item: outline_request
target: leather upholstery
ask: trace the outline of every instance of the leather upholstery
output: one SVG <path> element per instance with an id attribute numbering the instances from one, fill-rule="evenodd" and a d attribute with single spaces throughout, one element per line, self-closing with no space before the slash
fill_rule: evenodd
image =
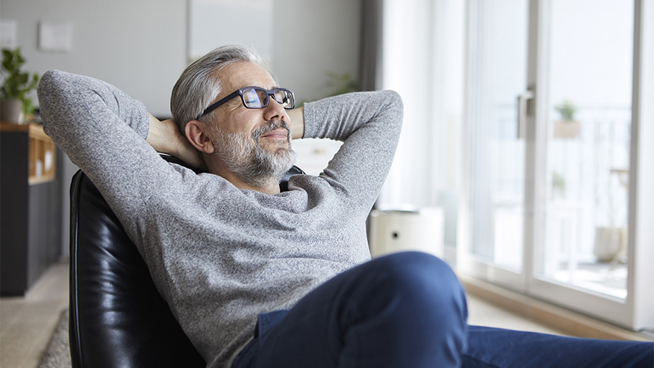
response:
<path id="1" fill-rule="evenodd" d="M 99 192 L 84 173 L 80 171 L 74 176 L 71 187 L 70 312 L 70 326 L 69 335 L 72 366 L 93 368 L 112 367 L 205 367 L 205 362 L 192 345 L 177 323 L 165 302 L 156 290 L 143 259 L 125 233 L 122 226 Z"/>
<path id="2" fill-rule="evenodd" d="M 73 178 L 71 186 L 70 290 L 70 318 L 69 335 L 72 366 L 93 368 L 114 367 L 128 368 L 167 367 L 205 367 L 205 362 L 189 341 L 174 318 L 169 308 L 155 288 L 146 265 L 135 246 L 126 235 L 122 226 L 90 179 L 79 170 Z M 284 177 L 281 187 L 285 189 L 287 179 L 293 174 L 304 173 L 296 167 Z M 175 162 L 175 158 L 165 159 Z"/>

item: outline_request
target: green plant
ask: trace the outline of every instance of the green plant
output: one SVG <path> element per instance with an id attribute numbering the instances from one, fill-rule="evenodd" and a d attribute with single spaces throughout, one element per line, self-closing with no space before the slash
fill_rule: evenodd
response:
<path id="1" fill-rule="evenodd" d="M 349 73 L 340 74 L 333 72 L 327 72 L 327 77 L 329 78 L 328 87 L 332 89 L 329 95 L 332 96 L 358 91 L 359 89 L 358 83 L 355 81 Z"/>
<path id="2" fill-rule="evenodd" d="M 574 121 L 574 116 L 576 112 L 577 109 L 573 102 L 569 100 L 566 100 L 562 102 L 564 103 L 558 104 L 560 105 L 555 106 L 556 111 L 560 114 L 562 120 L 565 121 Z"/>
<path id="3" fill-rule="evenodd" d="M 561 197 L 565 197 L 566 191 L 566 183 L 565 179 L 563 175 L 553 170 L 552 175 L 552 189 L 553 195 L 558 195 Z"/>
<path id="4" fill-rule="evenodd" d="M 359 91 L 359 86 L 356 80 L 352 77 L 350 73 L 339 74 L 328 70 L 326 73 L 328 80 L 325 85 L 321 90 L 322 98 L 340 95 L 342 94 Z M 297 107 L 301 106 L 308 101 L 300 100 L 295 102 Z"/>
<path id="5" fill-rule="evenodd" d="M 7 49 L 2 49 L 2 67 L 1 71 L 3 78 L 3 82 L 0 88 L 0 100 L 7 100 L 16 99 L 22 101 L 22 110 L 24 114 L 29 115 L 35 110 L 31 99 L 27 94 L 37 87 L 39 76 L 35 73 L 30 76 L 30 73 L 19 70 L 26 61 L 21 54 L 20 47 L 13 50 Z"/>

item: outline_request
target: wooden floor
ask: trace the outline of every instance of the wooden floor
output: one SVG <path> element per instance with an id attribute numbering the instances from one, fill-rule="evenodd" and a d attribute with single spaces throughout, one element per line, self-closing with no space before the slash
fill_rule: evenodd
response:
<path id="1" fill-rule="evenodd" d="M 6 368 L 38 367 L 39 363 L 61 314 L 68 306 L 68 262 L 62 262 L 51 267 L 28 292 L 25 297 L 0 298 L 0 367 Z"/>
<path id="2" fill-rule="evenodd" d="M 46 348 L 52 333 L 62 313 L 68 306 L 68 265 L 65 261 L 52 267 L 34 286 L 24 298 L 0 298 L 0 367 L 23 368 L 36 368 Z M 515 315 L 472 296 L 469 300 L 469 324 L 551 333 L 559 332 L 546 326 Z"/>

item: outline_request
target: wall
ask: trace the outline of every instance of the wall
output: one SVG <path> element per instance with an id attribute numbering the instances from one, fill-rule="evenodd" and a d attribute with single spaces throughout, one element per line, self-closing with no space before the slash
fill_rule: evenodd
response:
<path id="1" fill-rule="evenodd" d="M 110 1 L 88 0 L 60 0 L 55 2 L 42 0 L 0 0 L 0 18 L 18 21 L 18 43 L 27 61 L 24 69 L 41 73 L 54 68 L 99 78 L 115 85 L 144 103 L 151 113 L 158 116 L 169 116 L 169 93 L 177 78 L 187 63 L 187 2 L 183 0 L 114 0 Z M 329 92 L 327 71 L 357 75 L 361 5 L 360 0 L 274 0 L 273 29 L 260 31 L 273 33 L 272 69 L 282 84 L 294 90 L 300 100 L 310 100 L 322 97 Z M 37 50 L 38 24 L 39 20 L 71 22 L 73 27 L 73 51 L 66 53 L 48 53 Z M 238 30 L 220 28 L 220 24 L 216 24 L 215 31 L 233 34 L 233 42 L 239 42 Z"/>
<path id="2" fill-rule="evenodd" d="M 17 21 L 17 42 L 27 60 L 25 70 L 41 73 L 54 68 L 95 77 L 113 84 L 144 103 L 151 113 L 157 116 L 169 116 L 169 95 L 175 81 L 187 63 L 187 0 L 60 0 L 56 1 L 36 0 L 0 0 L 0 18 Z M 252 31 L 273 32 L 271 67 L 281 84 L 295 91 L 299 100 L 313 100 L 329 94 L 327 72 L 348 73 L 356 77 L 358 64 L 361 0 L 274 0 L 273 29 Z M 57 22 L 72 22 L 73 32 L 72 50 L 67 53 L 48 53 L 37 50 L 38 23 L 41 20 Z M 64 167 L 63 203 L 68 204 L 68 182 L 77 168 L 69 162 Z M 67 255 L 68 239 L 68 208 L 64 208 L 63 217 L 62 245 Z M 238 42 L 238 31 L 222 28 L 216 23 L 217 32 L 234 33 L 234 42 Z M 213 0 L 228 2 L 237 0 Z"/>
<path id="3" fill-rule="evenodd" d="M 282 85 L 287 86 L 295 92 L 299 100 L 314 100 L 326 96 L 330 91 L 327 85 L 328 81 L 326 73 L 330 71 L 341 74 L 350 73 L 353 77 L 357 76 L 359 52 L 361 19 L 361 0 L 275 0 L 274 41 L 272 56 L 272 69 Z"/>
<path id="4" fill-rule="evenodd" d="M 0 3 L 1 17 L 17 21 L 17 40 L 27 61 L 24 69 L 42 73 L 52 68 L 91 76 L 107 81 L 142 101 L 154 115 L 169 115 L 168 101 L 169 92 L 186 61 L 185 55 L 186 5 L 185 0 L 114 0 L 110 1 L 80 0 L 47 1 L 43 0 L 4 0 Z M 71 22 L 73 30 L 72 50 L 67 53 L 40 52 L 37 47 L 38 24 L 40 20 L 58 22 Z"/>
<path id="5" fill-rule="evenodd" d="M 186 42 L 186 2 L 182 0 L 114 0 L 110 1 L 88 0 L 62 0 L 58 1 L 32 0 L 1 0 L 0 5 L 0 18 L 14 20 L 17 24 L 17 43 L 26 59 L 25 69 L 41 74 L 50 69 L 57 69 L 96 77 L 115 85 L 144 103 L 154 115 L 169 116 L 168 100 L 171 88 L 186 62 L 185 52 Z M 54 53 L 42 52 L 37 49 L 38 25 L 40 20 L 56 22 L 71 22 L 73 31 L 72 50 L 67 53 Z M 77 168 L 66 157 L 63 161 L 62 210 L 62 254 L 68 255 L 69 214 L 69 182 Z"/>

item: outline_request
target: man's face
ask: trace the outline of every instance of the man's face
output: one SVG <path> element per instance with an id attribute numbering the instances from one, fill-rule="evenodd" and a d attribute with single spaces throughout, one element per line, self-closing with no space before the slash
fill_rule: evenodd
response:
<path id="1" fill-rule="evenodd" d="M 214 110 L 214 118 L 210 133 L 217 154 L 230 171 L 238 175 L 240 179 L 254 186 L 262 186 L 278 180 L 293 164 L 295 157 L 290 145 L 290 120 L 284 108 L 271 97 L 267 108 L 257 109 L 247 109 L 238 96 Z M 213 101 L 219 100 L 238 89 L 249 86 L 255 86 L 270 89 L 276 87 L 270 74 L 256 64 L 248 62 L 237 62 L 227 66 L 216 75 L 221 81 L 222 92 Z"/>

